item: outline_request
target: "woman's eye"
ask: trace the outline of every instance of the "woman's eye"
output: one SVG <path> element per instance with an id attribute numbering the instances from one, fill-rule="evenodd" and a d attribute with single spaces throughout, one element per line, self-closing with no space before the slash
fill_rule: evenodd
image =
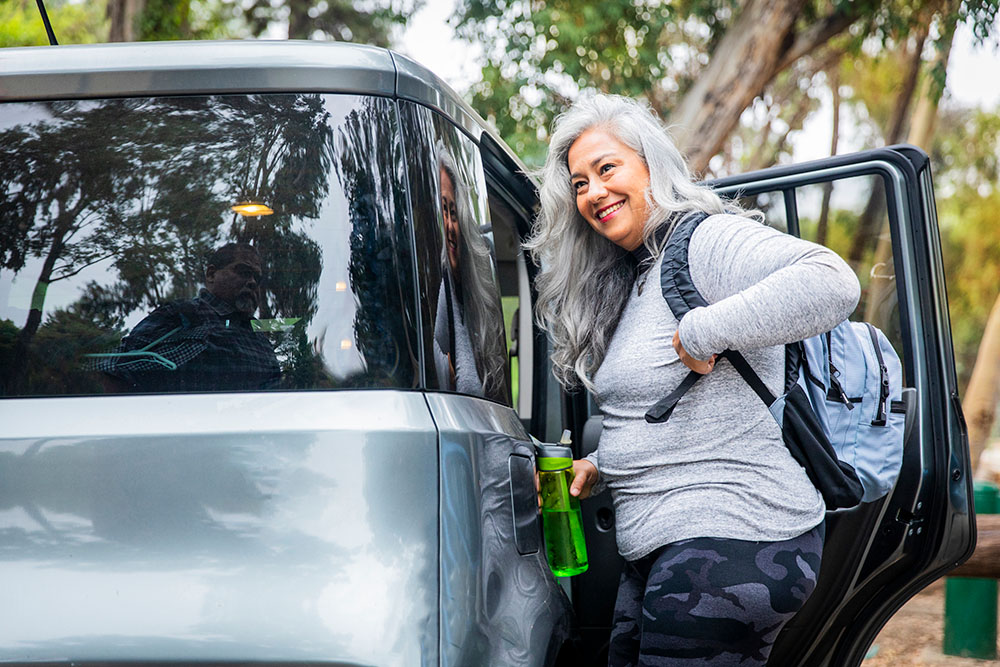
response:
<path id="1" fill-rule="evenodd" d="M 605 173 L 614 167 L 614 165 L 612 164 L 605 164 L 600 167 L 600 171 L 602 174 Z"/>
<path id="2" fill-rule="evenodd" d="M 573 190 L 578 192 L 583 188 L 586 183 L 585 181 L 579 181 L 572 183 L 572 186 Z"/>

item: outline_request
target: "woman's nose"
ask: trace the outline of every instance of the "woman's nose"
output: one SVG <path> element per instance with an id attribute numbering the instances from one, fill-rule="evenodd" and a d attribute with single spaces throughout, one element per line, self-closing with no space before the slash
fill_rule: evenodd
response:
<path id="1" fill-rule="evenodd" d="M 588 189 L 587 194 L 590 202 L 595 202 L 599 201 L 607 196 L 607 191 L 603 184 L 599 179 L 588 184 Z"/>

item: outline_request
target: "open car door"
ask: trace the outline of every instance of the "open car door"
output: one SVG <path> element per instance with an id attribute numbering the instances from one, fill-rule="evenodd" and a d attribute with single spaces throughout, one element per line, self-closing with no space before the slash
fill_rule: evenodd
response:
<path id="1" fill-rule="evenodd" d="M 937 220 L 928 156 L 915 147 L 897 146 L 739 175 L 707 183 L 723 195 L 764 212 L 768 225 L 830 247 L 851 263 L 862 285 L 862 298 L 851 319 L 867 321 L 884 330 L 903 362 L 904 400 L 907 405 L 904 458 L 898 482 L 885 498 L 827 515 L 827 536 L 819 582 L 808 603 L 780 633 L 769 663 L 782 666 L 837 667 L 859 664 L 881 627 L 911 596 L 971 555 L 976 540 L 967 434 L 959 401 Z M 610 619 L 621 561 L 615 549 L 611 498 L 604 494 L 583 503 L 591 571 L 573 579 L 574 602 L 586 651 L 605 656 Z M 567 410 L 576 432 L 583 434 L 580 455 L 596 447 L 600 426 L 594 403 L 581 394 L 568 397 Z"/>
<path id="2" fill-rule="evenodd" d="M 925 153 L 911 146 L 897 146 L 735 176 L 710 183 L 718 192 L 764 211 L 768 224 L 834 249 L 851 264 L 862 285 L 862 298 L 851 319 L 869 321 L 885 332 L 903 361 L 904 400 L 907 404 L 904 456 L 900 477 L 888 496 L 850 510 L 827 513 L 827 542 L 819 582 L 806 606 L 781 632 L 770 661 L 780 665 L 859 665 L 873 639 L 892 614 L 919 590 L 970 556 L 976 540 L 967 434 L 959 400 L 938 229 L 929 162 Z"/>

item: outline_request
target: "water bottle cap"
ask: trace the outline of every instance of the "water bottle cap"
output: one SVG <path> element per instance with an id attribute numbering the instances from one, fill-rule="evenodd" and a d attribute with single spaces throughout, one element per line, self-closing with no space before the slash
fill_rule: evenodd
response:
<path id="1" fill-rule="evenodd" d="M 570 447 L 545 443 L 536 445 L 538 466 L 540 471 L 554 471 L 566 469 L 572 466 L 572 451 Z"/>

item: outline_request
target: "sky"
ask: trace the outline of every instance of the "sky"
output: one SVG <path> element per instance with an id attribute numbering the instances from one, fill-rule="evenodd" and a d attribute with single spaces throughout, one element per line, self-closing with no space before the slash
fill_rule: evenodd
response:
<path id="1" fill-rule="evenodd" d="M 455 0 L 426 0 L 424 7 L 412 18 L 395 48 L 429 68 L 460 93 L 464 93 L 479 77 L 481 49 L 457 39 L 447 21 L 455 6 Z M 975 47 L 970 30 L 962 26 L 958 31 L 949 62 L 945 105 L 949 103 L 993 109 L 1000 107 L 1000 53 L 987 46 Z M 795 141 L 794 161 L 800 161 L 825 157 L 829 152 L 831 122 L 829 109 L 825 108 L 812 115 Z M 858 149 L 849 145 L 843 147 L 843 152 Z"/>

